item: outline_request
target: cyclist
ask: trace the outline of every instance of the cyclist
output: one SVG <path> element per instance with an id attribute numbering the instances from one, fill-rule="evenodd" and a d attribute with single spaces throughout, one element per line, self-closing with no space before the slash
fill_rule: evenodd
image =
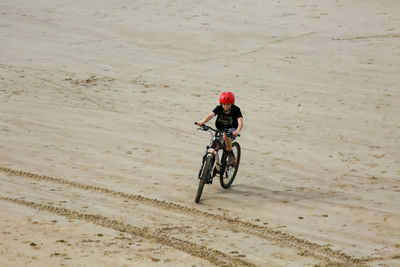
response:
<path id="1" fill-rule="evenodd" d="M 227 152 L 228 150 L 228 160 L 227 165 L 234 165 L 234 156 L 232 152 L 232 140 L 239 134 L 243 127 L 243 117 L 240 108 L 234 104 L 235 102 L 235 95 L 231 92 L 221 92 L 219 99 L 220 105 L 217 105 L 212 112 L 205 117 L 202 121 L 196 123 L 200 126 L 205 124 L 215 116 L 217 116 L 216 122 L 215 124 L 216 128 L 222 131 L 227 131 L 229 132 L 228 136 L 224 133 L 223 137 L 225 141 Z"/>

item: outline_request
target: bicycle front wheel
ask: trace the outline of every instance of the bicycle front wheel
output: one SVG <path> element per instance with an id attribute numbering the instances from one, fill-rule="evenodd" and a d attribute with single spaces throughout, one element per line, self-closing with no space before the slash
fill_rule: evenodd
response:
<path id="1" fill-rule="evenodd" d="M 228 165 L 227 162 L 227 153 L 224 153 L 223 157 L 222 158 L 222 164 L 220 172 L 220 183 L 222 187 L 226 189 L 230 187 L 234 180 L 236 176 L 239 166 L 240 162 L 241 150 L 239 143 L 235 142 L 232 145 L 232 149 L 234 156 L 234 162 L 232 165 Z"/>
<path id="2" fill-rule="evenodd" d="M 213 162 L 214 158 L 213 156 L 209 154 L 207 157 L 203 167 L 201 177 L 199 183 L 197 192 L 195 200 L 196 203 L 199 203 L 202 192 L 205 184 L 207 184 L 209 180 L 211 174 L 211 170 L 213 166 L 214 160 Z"/>

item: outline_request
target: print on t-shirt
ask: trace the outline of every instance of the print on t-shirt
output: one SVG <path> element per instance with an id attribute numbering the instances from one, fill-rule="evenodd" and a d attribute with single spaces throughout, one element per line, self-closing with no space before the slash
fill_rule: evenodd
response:
<path id="1" fill-rule="evenodd" d="M 220 116 L 218 122 L 219 124 L 224 126 L 225 127 L 230 127 L 228 126 L 233 125 L 233 118 L 231 116 L 227 116 L 223 114 L 221 115 Z"/>

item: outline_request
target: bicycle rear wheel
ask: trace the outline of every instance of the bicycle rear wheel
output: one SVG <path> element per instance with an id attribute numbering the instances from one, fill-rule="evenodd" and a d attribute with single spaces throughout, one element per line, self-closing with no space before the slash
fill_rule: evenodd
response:
<path id="1" fill-rule="evenodd" d="M 197 192 L 195 200 L 196 203 L 199 203 L 202 192 L 205 184 L 207 184 L 209 180 L 214 161 L 214 158 L 211 154 L 207 155 L 206 161 L 204 164 L 202 171 L 201 177 L 199 183 Z"/>
<path id="2" fill-rule="evenodd" d="M 224 153 L 222 157 L 222 164 L 220 172 L 220 183 L 222 187 L 226 189 L 230 187 L 234 180 L 236 176 L 239 166 L 240 162 L 241 150 L 239 143 L 235 142 L 232 145 L 232 150 L 235 158 L 234 163 L 233 165 L 227 165 L 227 153 Z"/>

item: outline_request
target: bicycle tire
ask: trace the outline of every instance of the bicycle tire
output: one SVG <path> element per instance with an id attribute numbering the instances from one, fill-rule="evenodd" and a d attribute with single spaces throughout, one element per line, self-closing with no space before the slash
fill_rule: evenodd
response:
<path id="1" fill-rule="evenodd" d="M 235 157 L 235 162 L 233 166 L 227 166 L 226 162 L 227 160 L 227 153 L 224 153 L 222 157 L 222 164 L 220 172 L 220 182 L 221 186 L 225 189 L 229 188 L 232 184 L 236 176 L 239 166 L 240 162 L 241 150 L 239 143 L 233 141 L 232 146 L 232 150 L 234 151 Z"/>
<path id="2" fill-rule="evenodd" d="M 208 155 L 204 164 L 202 173 L 201 178 L 199 182 L 198 189 L 196 195 L 195 202 L 198 203 L 199 203 L 201 196 L 203 191 L 204 185 L 208 183 L 208 181 L 213 163 L 213 161 L 212 163 L 213 157 L 209 155 Z"/>

